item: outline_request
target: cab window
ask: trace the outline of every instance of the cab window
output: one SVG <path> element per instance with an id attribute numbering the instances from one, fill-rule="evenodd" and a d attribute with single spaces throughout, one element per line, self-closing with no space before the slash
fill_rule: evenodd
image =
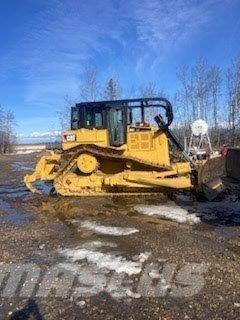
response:
<path id="1" fill-rule="evenodd" d="M 73 108 L 72 111 L 71 125 L 71 129 L 74 130 L 78 129 L 79 128 L 79 124 L 80 120 L 79 112 L 78 108 Z"/>
<path id="2" fill-rule="evenodd" d="M 94 127 L 98 128 L 103 126 L 103 122 L 102 113 L 94 110 L 88 110 L 86 113 L 86 117 L 85 121 L 86 123 L 86 127 Z"/>

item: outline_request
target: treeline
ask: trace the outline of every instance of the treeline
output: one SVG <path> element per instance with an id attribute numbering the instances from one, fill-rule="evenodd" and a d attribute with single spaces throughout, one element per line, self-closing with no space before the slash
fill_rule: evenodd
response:
<path id="1" fill-rule="evenodd" d="M 13 133 L 14 129 L 15 122 L 15 118 L 14 113 L 10 110 L 3 108 L 0 104 L 0 152 L 1 154 L 5 153 L 12 152 L 12 148 L 14 143 L 15 143 L 15 137 Z"/>
<path id="2" fill-rule="evenodd" d="M 184 66 L 178 70 L 177 75 L 179 85 L 172 100 L 177 114 L 177 123 L 182 131 L 185 132 L 189 130 L 189 124 L 199 118 L 206 120 L 210 127 L 210 134 L 214 145 L 219 146 L 223 144 L 234 145 L 239 145 L 240 140 L 240 57 L 236 57 L 231 63 L 228 68 L 224 70 L 216 65 L 210 65 L 203 59 L 198 60 L 192 67 Z"/>
<path id="3" fill-rule="evenodd" d="M 78 101 L 114 100 L 123 98 L 151 97 L 155 97 L 159 96 L 168 98 L 172 102 L 174 109 L 174 126 L 177 131 L 179 136 L 183 139 L 190 135 L 190 124 L 195 120 L 200 118 L 206 120 L 210 127 L 210 133 L 214 146 L 220 146 L 223 144 L 240 145 L 240 56 L 232 60 L 232 61 L 227 69 L 222 69 L 216 65 L 210 65 L 206 60 L 202 59 L 197 60 L 193 65 L 180 67 L 176 72 L 177 80 L 176 90 L 172 93 L 165 92 L 158 83 L 149 81 L 145 86 L 138 88 L 131 88 L 123 90 L 121 85 L 117 76 L 112 76 L 107 79 L 105 83 L 100 83 L 98 71 L 95 67 L 84 66 L 79 87 L 79 96 Z M 70 106 L 76 102 L 66 97 L 66 108 L 59 113 L 62 128 L 65 129 L 69 127 Z"/>

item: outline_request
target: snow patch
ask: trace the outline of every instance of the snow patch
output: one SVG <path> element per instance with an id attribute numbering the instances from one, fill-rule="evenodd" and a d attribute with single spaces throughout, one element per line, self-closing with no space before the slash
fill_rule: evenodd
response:
<path id="1" fill-rule="evenodd" d="M 135 256 L 135 258 L 127 259 L 118 253 L 111 251 L 106 252 L 106 250 L 117 247 L 116 243 L 101 241 L 90 241 L 78 247 L 59 250 L 60 255 L 62 255 L 64 259 L 58 266 L 77 277 L 80 284 L 80 286 L 73 291 L 73 298 L 78 300 L 84 297 L 89 297 L 97 294 L 103 291 L 108 292 L 114 300 L 129 297 L 137 299 L 141 297 L 140 293 L 132 291 L 133 279 L 127 279 L 130 281 L 125 281 L 127 275 L 130 276 L 135 276 L 140 274 L 143 269 L 143 264 L 149 257 L 151 253 L 146 252 Z M 104 251 L 100 250 L 101 247 Z"/>
<path id="2" fill-rule="evenodd" d="M 177 206 L 157 205 L 159 206 L 151 205 L 144 205 L 142 206 L 135 206 L 134 209 L 139 212 L 146 215 L 153 216 L 158 216 L 162 217 L 182 223 L 196 224 L 200 222 L 201 221 L 199 217 L 198 217 L 194 214 L 189 214 L 187 210 Z"/>
<path id="3" fill-rule="evenodd" d="M 16 151 L 15 154 L 20 155 L 29 154 L 41 152 L 43 150 L 18 150 L 20 151 Z"/>
<path id="4" fill-rule="evenodd" d="M 112 252 L 104 253 L 99 251 L 98 248 L 106 246 L 106 243 L 98 241 L 96 242 L 92 242 L 88 243 L 83 246 L 70 249 L 65 249 L 58 252 L 70 261 L 70 262 L 74 263 L 86 259 L 88 263 L 96 265 L 99 269 L 105 268 L 109 270 L 114 271 L 117 273 L 125 273 L 129 275 L 139 274 L 142 270 L 142 263 L 143 259 L 140 259 L 142 256 L 139 259 L 138 261 L 127 260 L 126 258 L 118 254 Z M 144 261 L 147 259 L 148 255 L 146 253 Z M 110 243 L 111 247 L 116 246 Z"/>
<path id="5" fill-rule="evenodd" d="M 143 263 L 147 260 L 148 260 L 151 255 L 151 252 L 144 252 L 146 253 L 141 253 L 138 255 L 133 257 L 133 260 L 136 261 L 141 261 L 139 262 Z"/>
<path id="6" fill-rule="evenodd" d="M 110 270 L 116 271 L 118 274 L 123 272 L 129 275 L 138 274 L 141 272 L 141 263 L 137 262 L 130 261 L 123 257 L 112 253 L 104 253 L 93 250 L 86 249 L 82 248 L 77 248 L 73 249 L 67 249 L 62 251 L 62 254 L 73 262 L 80 260 L 86 259 L 90 263 L 94 263 L 100 268 L 106 268 Z"/>
<path id="7" fill-rule="evenodd" d="M 158 272 L 160 271 L 155 270 L 151 270 L 149 273 L 150 278 L 155 279 L 160 279 L 161 277 L 160 273 Z"/>
<path id="8" fill-rule="evenodd" d="M 127 296 L 131 297 L 132 298 L 137 299 L 141 298 L 141 294 L 137 293 L 134 292 L 129 289 L 127 289 L 126 292 Z"/>
<path id="9" fill-rule="evenodd" d="M 113 248 L 117 247 L 117 244 L 111 242 L 103 241 L 90 241 L 92 242 L 85 243 L 83 247 L 87 249 L 94 249 L 92 250 L 97 249 L 103 247 L 109 247 Z"/>
<path id="10" fill-rule="evenodd" d="M 108 235 L 117 236 L 130 235 L 138 232 L 140 231 L 134 228 L 129 228 L 113 227 L 100 225 L 100 224 L 94 221 L 84 221 L 82 222 L 74 220 L 73 223 L 79 224 L 81 227 L 94 231 L 99 234 L 104 234 Z"/>

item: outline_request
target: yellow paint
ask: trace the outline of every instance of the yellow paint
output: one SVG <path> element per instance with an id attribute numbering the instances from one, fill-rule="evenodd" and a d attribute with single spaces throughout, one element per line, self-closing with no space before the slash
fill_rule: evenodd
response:
<path id="1" fill-rule="evenodd" d="M 170 164 L 168 148 L 168 141 L 166 135 L 163 133 L 159 133 L 155 130 L 153 128 L 149 128 L 149 130 L 133 131 L 128 127 L 127 138 L 127 144 L 117 148 L 123 150 L 125 156 L 135 157 L 139 159 L 146 160 L 146 159 L 154 164 L 164 165 L 168 165 Z M 75 135 L 76 139 L 74 142 L 63 142 L 62 145 L 63 150 L 68 150 L 79 145 L 88 144 L 93 144 L 102 147 L 110 147 L 109 143 L 108 132 L 106 129 L 101 130 L 93 129 L 78 129 L 80 130 L 69 131 L 63 134 L 63 136 L 70 135 Z"/>
<path id="2" fill-rule="evenodd" d="M 148 191 L 162 190 L 162 188 L 192 188 L 190 175 L 191 169 L 188 163 L 170 163 L 168 140 L 165 134 L 152 128 L 146 129 L 139 128 L 136 130 L 128 127 L 127 134 L 127 143 L 118 148 L 109 146 L 109 141 L 108 130 L 86 129 L 80 129 L 63 133 L 63 141 L 62 146 L 63 150 L 70 150 L 75 147 L 81 145 L 94 145 L 106 148 L 111 148 L 120 150 L 124 160 L 113 160 L 107 157 L 96 159 L 96 157 L 87 153 L 80 154 L 72 163 L 59 173 L 58 169 L 64 165 L 61 154 L 55 153 L 42 157 L 36 167 L 36 171 L 31 175 L 25 176 L 25 183 L 32 191 L 36 191 L 32 185 L 36 180 L 52 180 L 58 193 L 68 196 L 75 195 L 100 195 L 109 192 L 115 192 L 119 190 L 126 192 L 133 190 L 150 190 Z M 148 163 L 148 171 L 141 165 L 136 165 L 137 160 L 143 161 Z M 155 166 L 167 167 L 161 171 L 156 171 Z M 151 171 L 150 164 L 154 165 Z M 131 161 L 135 158 L 135 162 Z"/>
<path id="3" fill-rule="evenodd" d="M 98 163 L 97 159 L 93 156 L 89 154 L 83 153 L 78 157 L 77 162 L 78 169 L 82 172 L 88 174 L 93 172 L 97 169 L 98 165 Z"/>
<path id="4" fill-rule="evenodd" d="M 170 165 L 168 145 L 168 141 L 166 135 L 163 133 L 158 133 L 152 129 L 150 130 L 146 130 L 135 132 L 129 131 L 127 137 L 127 149 L 125 153 L 126 156 L 131 156 L 135 157 L 139 159 L 146 160 L 154 164 L 163 165 Z"/>
<path id="5" fill-rule="evenodd" d="M 64 132 L 61 137 L 64 137 L 68 135 L 75 135 L 75 141 L 73 142 L 65 142 L 63 138 L 62 146 L 63 150 L 68 150 L 79 145 L 88 144 L 94 144 L 102 147 L 106 147 L 110 145 L 109 144 L 108 131 L 105 129 L 100 130 L 96 129 L 90 129 L 92 130 L 82 128 L 82 129 Z"/>

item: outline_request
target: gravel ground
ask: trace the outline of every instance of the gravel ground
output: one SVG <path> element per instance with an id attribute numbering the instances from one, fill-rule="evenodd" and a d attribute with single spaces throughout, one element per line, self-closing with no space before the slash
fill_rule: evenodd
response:
<path id="1" fill-rule="evenodd" d="M 0 176 L 0 247 L 1 251 L 0 270 L 0 319 L 173 319 L 240 319 L 240 203 L 237 195 L 229 193 L 218 202 L 208 203 L 198 203 L 188 194 L 148 196 L 81 198 L 65 198 L 57 196 L 34 195 L 27 191 L 22 181 L 23 176 L 34 167 L 38 155 L 14 155 L 0 158 L 1 171 Z M 37 273 L 28 277 L 27 272 L 37 269 Z"/>

